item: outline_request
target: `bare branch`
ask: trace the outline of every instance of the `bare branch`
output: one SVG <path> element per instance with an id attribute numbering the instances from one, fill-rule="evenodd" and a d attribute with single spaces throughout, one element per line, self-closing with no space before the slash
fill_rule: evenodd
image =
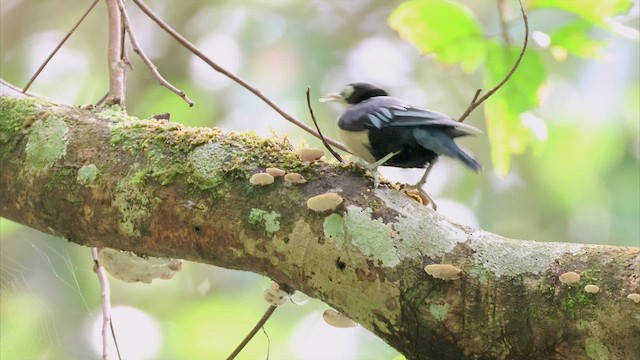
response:
<path id="1" fill-rule="evenodd" d="M 499 18 L 501 29 L 503 39 L 507 47 L 510 48 L 511 46 L 511 40 L 508 29 L 507 10 L 507 4 L 506 0 L 498 0 L 498 8 Z"/>
<path id="2" fill-rule="evenodd" d="M 262 317 L 254 327 L 245 338 L 237 347 L 227 359 L 228 360 L 233 360 L 255 335 L 259 330 L 259 329 L 263 327 L 266 322 L 271 316 L 275 310 L 276 310 L 277 306 L 271 305 L 266 311 Z"/>
<path id="3" fill-rule="evenodd" d="M 140 57 L 161 85 L 165 87 L 179 96 L 180 96 L 191 108 L 194 104 L 183 91 L 170 84 L 159 72 L 157 68 L 148 57 L 141 48 L 133 31 L 129 17 L 123 2 L 122 0 L 117 0 L 120 10 L 122 14 L 124 27 L 129 36 L 130 41 L 135 53 Z"/>
<path id="4" fill-rule="evenodd" d="M 101 288 L 103 321 L 102 328 L 103 353 L 101 357 L 105 360 L 108 360 L 108 337 L 111 320 L 110 288 L 105 268 L 100 265 L 98 258 L 98 247 L 92 247 L 91 251 L 94 263 L 94 270 L 98 277 Z M 115 340 L 115 333 L 114 338 Z"/>
<path id="5" fill-rule="evenodd" d="M 471 112 L 503 86 L 510 78 L 513 74 L 520 64 L 523 58 L 527 48 L 528 43 L 529 31 L 528 20 L 527 16 L 525 12 L 521 1 L 519 1 L 520 5 L 520 9 L 522 14 L 525 27 L 525 33 L 523 46 L 518 58 L 515 63 L 509 72 L 501 82 L 479 99 L 476 102 L 476 97 L 481 92 L 477 91 L 476 96 L 469 106 L 463 114 L 458 120 L 458 121 L 462 122 L 468 117 Z"/>
<path id="6" fill-rule="evenodd" d="M 183 46 L 201 59 L 215 70 L 228 77 L 258 97 L 284 118 L 309 133 L 319 138 L 321 137 L 315 130 L 286 112 L 256 88 L 243 79 L 220 66 L 207 57 L 203 52 L 167 24 L 156 14 L 140 0 L 132 0 L 144 13 L 175 39 Z M 330 138 L 326 138 L 327 142 L 341 150 L 350 152 L 345 146 L 339 142 Z"/>
<path id="7" fill-rule="evenodd" d="M 314 114 L 310 99 L 310 87 L 307 87 L 306 93 L 306 97 L 307 103 L 311 118 L 324 145 L 331 154 L 339 161 L 343 163 L 345 162 L 343 158 L 332 148 L 325 138 L 320 129 Z"/>
<path id="8" fill-rule="evenodd" d="M 72 28 L 65 36 L 61 41 L 45 60 L 31 78 L 22 90 L 23 93 L 25 93 L 50 61 L 64 44 L 77 28 L 84 20 L 87 16 L 92 10 L 98 2 L 98 0 L 94 0 L 90 6 Z"/>
<path id="9" fill-rule="evenodd" d="M 108 55 L 109 79 L 109 92 L 106 101 L 106 105 L 124 105 L 125 99 L 125 70 L 122 57 L 122 21 L 121 12 L 119 8 L 118 0 L 106 0 L 109 19 L 109 32 Z"/>

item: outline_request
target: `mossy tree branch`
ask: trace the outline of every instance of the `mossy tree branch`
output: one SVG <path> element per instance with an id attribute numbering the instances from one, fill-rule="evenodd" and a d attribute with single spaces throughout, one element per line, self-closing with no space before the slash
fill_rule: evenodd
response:
<path id="1" fill-rule="evenodd" d="M 155 256 L 180 258 L 259 273 L 327 302 L 382 338 L 411 359 L 508 358 L 640 358 L 640 305 L 627 298 L 628 293 L 640 292 L 640 250 L 636 248 L 522 241 L 514 240 L 456 224 L 388 187 L 371 192 L 370 182 L 354 167 L 321 162 L 312 164 L 300 162 L 287 142 L 207 128 L 189 128 L 167 121 L 134 119 L 115 109 L 91 110 L 56 105 L 43 99 L 20 96 L 3 84 L 0 99 L 0 158 L 3 164 L 0 179 L 0 216 L 83 245 L 117 248 Z M 271 166 L 302 173 L 309 181 L 301 186 L 287 186 L 279 179 L 266 187 L 255 187 L 248 182 L 249 175 Z M 343 205 L 331 213 L 315 213 L 305 207 L 308 197 L 335 190 L 345 199 Z M 424 265 L 448 262 L 463 271 L 461 279 L 450 281 L 437 280 L 424 272 Z M 558 280 L 559 274 L 572 270 L 582 275 L 579 282 L 569 287 Z M 600 286 L 600 293 L 590 294 L 583 289 L 588 283 Z"/>

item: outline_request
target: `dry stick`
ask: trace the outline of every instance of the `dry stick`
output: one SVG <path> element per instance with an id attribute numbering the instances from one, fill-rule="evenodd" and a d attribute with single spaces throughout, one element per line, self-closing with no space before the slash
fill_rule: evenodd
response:
<path id="1" fill-rule="evenodd" d="M 165 87 L 179 96 L 180 96 L 191 108 L 194 104 L 182 90 L 180 90 L 171 84 L 161 75 L 156 67 L 144 52 L 137 41 L 126 9 L 122 0 L 117 0 L 120 11 L 123 17 L 123 21 L 124 27 L 129 36 L 130 41 L 134 51 L 143 61 L 161 85 Z"/>
<path id="2" fill-rule="evenodd" d="M 91 250 L 94 263 L 94 269 L 98 277 L 101 288 L 103 320 L 102 332 L 103 346 L 103 359 L 108 360 L 108 339 L 107 335 L 110 328 L 112 334 L 118 355 L 118 358 L 121 359 L 119 350 L 111 321 L 110 285 L 109 284 L 105 269 L 99 264 L 98 257 L 98 249 L 92 246 Z"/>
<path id="3" fill-rule="evenodd" d="M 122 46 L 121 42 L 122 38 L 121 36 L 122 20 L 121 12 L 118 5 L 119 0 L 106 0 L 107 4 L 109 22 L 108 57 L 109 79 L 109 90 L 106 102 L 107 105 L 124 105 L 125 93 L 125 70 L 122 59 L 121 50 Z"/>
<path id="4" fill-rule="evenodd" d="M 249 342 L 258 331 L 259 329 L 263 327 L 266 322 L 270 317 L 273 313 L 277 307 L 272 305 L 266 311 L 262 317 L 250 332 L 245 338 L 232 353 L 226 360 L 231 360 L 235 358 L 240 352 Z"/>
<path id="5" fill-rule="evenodd" d="M 529 29 L 527 16 L 525 12 L 521 1 L 519 1 L 520 5 L 520 9 L 522 14 L 525 27 L 525 34 L 523 46 L 518 58 L 514 65 L 504 79 L 500 83 L 479 99 L 476 101 L 476 96 L 467 109 L 463 114 L 457 121 L 463 122 L 473 110 L 488 98 L 491 96 L 507 82 L 513 74 L 519 65 L 525 53 L 528 43 Z M 475 93 L 479 95 L 480 89 Z"/>
<path id="6" fill-rule="evenodd" d="M 26 93 L 26 92 L 35 80 L 43 70 L 49 62 L 55 55 L 64 44 L 71 35 L 84 20 L 92 10 L 98 2 L 100 0 L 94 0 L 94 1 L 69 32 L 65 36 L 61 41 L 41 65 L 21 91 L 22 93 Z"/>
<path id="7" fill-rule="evenodd" d="M 499 20 L 500 22 L 502 35 L 506 45 L 509 47 L 511 46 L 511 39 L 509 35 L 508 26 L 508 22 L 506 18 L 507 8 L 507 4 L 506 0 L 498 0 L 498 4 Z"/>
<path id="8" fill-rule="evenodd" d="M 141 0 L 132 0 L 144 13 L 175 39 L 183 46 L 201 59 L 215 70 L 228 77 L 258 97 L 284 118 L 309 133 L 319 138 L 319 134 L 312 128 L 305 124 L 286 112 L 256 88 L 241 78 L 228 71 L 215 63 L 210 59 L 192 43 L 178 33 L 161 19 Z M 341 143 L 330 138 L 326 138 L 327 142 L 339 149 L 349 152 L 349 150 Z"/>
<path id="9" fill-rule="evenodd" d="M 306 98 L 309 111 L 310 115 L 319 135 L 322 142 L 327 149 L 336 159 L 342 163 L 344 163 L 344 160 L 327 142 L 319 127 L 316 119 L 314 114 L 310 99 L 310 88 L 308 85 L 306 92 Z"/>

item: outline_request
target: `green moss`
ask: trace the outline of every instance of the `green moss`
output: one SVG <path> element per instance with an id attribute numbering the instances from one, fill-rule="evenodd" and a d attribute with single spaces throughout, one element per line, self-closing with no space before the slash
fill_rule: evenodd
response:
<path id="1" fill-rule="evenodd" d="M 0 114 L 2 114 L 2 118 L 0 120 L 0 144 L 4 145 L 11 141 L 22 129 L 30 126 L 30 122 L 35 120 L 35 114 L 40 108 L 36 101 L 32 98 L 15 98 L 7 96 L 0 98 Z M 10 150 L 2 145 L 3 152 Z"/>
<path id="2" fill-rule="evenodd" d="M 334 213 L 325 218 L 323 225 L 324 236 L 334 241 L 338 248 L 344 248 L 345 233 L 345 229 L 342 216 Z"/>
<path id="3" fill-rule="evenodd" d="M 280 214 L 274 211 L 268 212 L 264 210 L 260 209 L 252 208 L 250 212 L 248 220 L 251 225 L 257 225 L 264 224 L 265 231 L 270 235 L 280 230 L 280 222 L 277 220 L 280 218 Z"/>
<path id="4" fill-rule="evenodd" d="M 431 314 L 436 320 L 440 321 L 444 321 L 446 318 L 447 313 L 449 308 L 448 304 L 439 305 L 435 304 L 431 304 L 429 310 Z"/>
<path id="5" fill-rule="evenodd" d="M 107 107 L 96 113 L 96 116 L 104 120 L 116 122 L 121 121 L 125 121 L 130 120 L 133 118 L 127 114 L 119 105 L 112 105 L 114 106 Z"/>
<path id="6" fill-rule="evenodd" d="M 391 224 L 386 224 L 380 219 L 371 219 L 372 209 L 363 209 L 352 205 L 347 207 L 347 211 L 344 218 L 344 221 L 347 237 L 353 245 L 360 249 L 364 254 L 373 256 L 382 261 L 383 266 L 387 266 L 391 267 L 396 265 L 401 261 L 395 251 L 394 244 L 391 234 L 393 229 Z"/>
<path id="7" fill-rule="evenodd" d="M 88 185 L 94 182 L 100 174 L 99 169 L 94 164 L 90 164 L 84 166 L 79 169 L 77 175 L 77 182 L 83 185 Z"/>
<path id="8" fill-rule="evenodd" d="M 138 171 L 132 176 L 131 181 L 133 184 L 138 185 L 143 185 L 145 182 L 147 171 L 143 170 L 139 170 L 141 171 Z"/>
<path id="9" fill-rule="evenodd" d="M 608 348 L 601 342 L 596 338 L 590 338 L 585 339 L 585 350 L 587 355 L 590 359 L 599 360 L 609 360 L 610 356 Z"/>
<path id="10" fill-rule="evenodd" d="M 25 149 L 26 155 L 26 170 L 30 173 L 37 173 L 48 169 L 66 154 L 67 143 L 66 136 L 69 129 L 66 123 L 59 117 L 51 115 L 45 120 L 38 120 L 32 124 L 28 137 L 28 141 Z"/>
<path id="11" fill-rule="evenodd" d="M 581 280 L 569 286 L 563 285 L 559 295 L 565 311 L 572 312 L 578 309 L 595 304 L 597 297 L 592 294 L 585 292 L 584 287 L 588 284 L 596 284 L 598 280 L 598 276 L 601 270 L 588 269 L 579 273 Z"/>

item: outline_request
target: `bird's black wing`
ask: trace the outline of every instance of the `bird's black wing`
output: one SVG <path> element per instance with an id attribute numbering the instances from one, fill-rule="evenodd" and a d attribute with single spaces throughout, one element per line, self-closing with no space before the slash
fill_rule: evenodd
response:
<path id="1" fill-rule="evenodd" d="M 448 127 L 456 128 L 465 132 L 479 133 L 481 131 L 475 127 L 455 120 L 445 114 L 435 111 L 409 105 L 396 98 L 386 97 L 375 97 L 361 103 L 355 105 L 344 113 L 340 120 L 342 128 L 355 131 L 374 128 L 381 129 L 387 127 L 416 127 L 425 126 Z"/>

